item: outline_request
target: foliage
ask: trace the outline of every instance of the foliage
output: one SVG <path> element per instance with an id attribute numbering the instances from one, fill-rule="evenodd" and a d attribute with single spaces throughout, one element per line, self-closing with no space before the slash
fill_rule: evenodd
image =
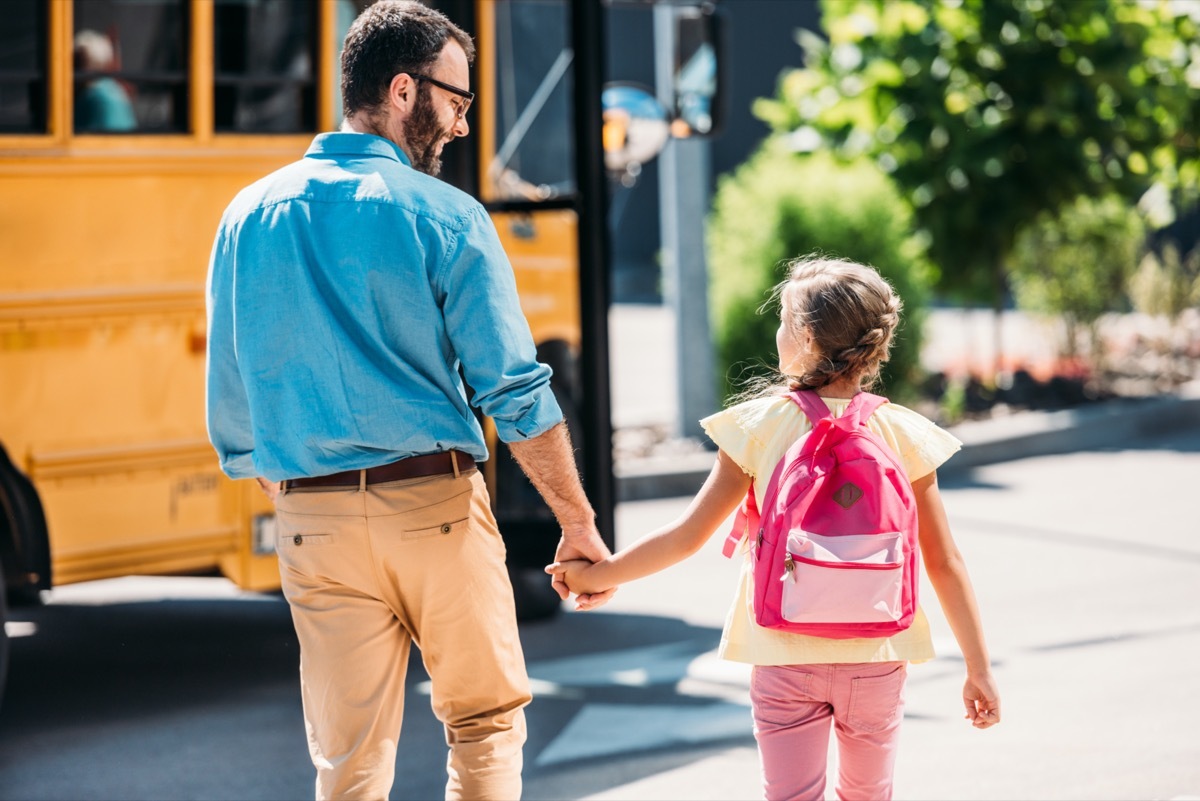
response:
<path id="1" fill-rule="evenodd" d="M 1061 315 L 1067 327 L 1066 356 L 1079 355 L 1078 339 L 1082 329 L 1092 333 L 1095 322 L 1106 312 L 1119 310 L 1125 302 L 1127 284 L 1145 240 L 1145 226 L 1136 210 L 1115 195 L 1096 200 L 1081 196 L 1057 215 L 1044 213 L 1018 236 L 1012 257 L 1013 289 L 1019 306 L 1030 311 Z"/>
<path id="2" fill-rule="evenodd" d="M 870 264 L 892 283 L 905 304 L 904 321 L 882 379 L 887 392 L 899 398 L 911 397 L 917 376 L 922 315 L 933 275 L 911 233 L 911 216 L 883 174 L 868 161 L 842 165 L 827 155 L 797 156 L 769 139 L 754 156 L 719 184 L 708 229 L 710 273 L 710 301 L 723 395 L 735 393 L 752 377 L 770 375 L 776 361 L 775 333 L 778 326 L 778 308 L 762 308 L 773 287 L 785 278 L 784 265 L 790 259 L 817 251 Z"/>
<path id="3" fill-rule="evenodd" d="M 1117 195 L 1135 201 L 1157 180 L 1171 187 L 1200 186 L 1196 131 L 1200 130 L 1200 40 L 1197 22 L 1182 4 L 1085 0 L 824 0 L 823 24 L 830 41 L 801 31 L 806 68 L 790 71 L 781 80 L 777 99 L 757 101 L 754 112 L 781 134 L 790 134 L 796 148 L 814 148 L 824 139 L 846 157 L 868 154 L 888 173 L 915 210 L 917 224 L 930 235 L 930 257 L 942 270 L 942 289 L 961 297 L 1002 299 L 1006 259 L 1017 232 L 1043 212 L 1055 213 L 1077 197 Z"/>
<path id="4" fill-rule="evenodd" d="M 1136 309 L 1146 314 L 1166 316 L 1174 323 L 1187 308 L 1200 307 L 1200 244 L 1182 257 L 1175 243 L 1168 243 L 1163 249 L 1161 257 L 1152 252 L 1146 254 L 1130 282 L 1130 297 Z"/>
<path id="5" fill-rule="evenodd" d="M 938 408 L 942 423 L 948 425 L 956 424 L 964 418 L 966 411 L 966 381 L 960 379 L 949 382 L 938 401 Z"/>

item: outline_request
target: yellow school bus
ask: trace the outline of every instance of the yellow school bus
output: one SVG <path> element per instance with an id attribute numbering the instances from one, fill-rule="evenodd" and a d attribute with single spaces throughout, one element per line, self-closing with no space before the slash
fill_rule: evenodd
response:
<path id="1" fill-rule="evenodd" d="M 315 133 L 340 124 L 338 51 L 347 26 L 371 0 L 5 0 L 0 35 L 0 564 L 0 598 L 28 604 L 53 585 L 134 574 L 222 574 L 244 589 L 267 590 L 278 587 L 271 508 L 253 482 L 227 480 L 220 472 L 204 427 L 205 277 L 212 238 L 224 207 L 242 187 L 301 156 Z M 605 537 L 612 539 L 612 481 L 607 371 L 604 137 L 610 141 L 610 169 L 628 143 L 611 128 L 602 138 L 602 0 L 429 0 L 477 38 L 471 137 L 448 147 L 443 177 L 486 201 L 513 264 L 523 306 L 542 359 L 555 368 L 554 387 L 581 448 L 581 467 Z M 514 570 L 533 569 L 551 556 L 558 532 L 547 510 L 490 433 L 493 456 L 485 466 Z M 528 614 L 548 613 L 558 606 L 540 575 L 536 583 L 517 584 Z M 0 681 L 5 662 L 0 632 Z"/>

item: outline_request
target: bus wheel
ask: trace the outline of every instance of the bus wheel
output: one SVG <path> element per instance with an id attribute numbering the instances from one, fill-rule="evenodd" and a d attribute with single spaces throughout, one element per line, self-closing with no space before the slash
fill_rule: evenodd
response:
<path id="1" fill-rule="evenodd" d="M 44 511 L 36 490 L 30 479 L 13 464 L 4 449 L 0 446 L 0 558 L 8 585 L 7 600 L 11 606 L 36 605 L 41 603 L 41 590 L 51 588 L 50 548 Z"/>

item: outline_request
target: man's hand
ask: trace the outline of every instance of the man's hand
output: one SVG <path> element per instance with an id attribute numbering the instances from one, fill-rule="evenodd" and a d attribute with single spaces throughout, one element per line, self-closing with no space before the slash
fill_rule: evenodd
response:
<path id="1" fill-rule="evenodd" d="M 257 477 L 256 481 L 271 502 L 274 503 L 280 491 L 280 482 L 272 482 L 262 477 Z"/>
<path id="2" fill-rule="evenodd" d="M 555 562 L 581 558 L 594 562 L 610 555 L 594 524 L 595 515 L 582 488 L 565 422 L 561 423 L 532 439 L 507 443 L 511 453 L 551 509 L 562 528 L 563 535 L 555 555 Z M 577 596 L 576 609 L 585 610 L 600 606 L 611 598 L 613 591 L 591 595 Z M 565 600 L 570 593 L 560 577 L 555 577 L 551 583 L 561 599 Z"/>
<path id="3" fill-rule="evenodd" d="M 562 562 L 575 559 L 583 559 L 593 562 L 606 558 L 610 553 L 594 526 L 583 528 L 563 529 L 563 535 L 555 554 L 554 562 Z M 598 607 L 609 601 L 616 591 L 616 587 L 604 592 L 576 596 L 576 611 L 587 611 Z M 570 591 L 560 574 L 554 574 L 552 578 L 552 586 L 562 600 L 566 600 Z"/>

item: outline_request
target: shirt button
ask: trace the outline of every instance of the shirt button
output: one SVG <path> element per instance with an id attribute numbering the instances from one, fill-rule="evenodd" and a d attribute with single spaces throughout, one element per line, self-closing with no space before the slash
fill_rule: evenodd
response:
<path id="1" fill-rule="evenodd" d="M 441 527 L 441 531 L 444 535 L 450 533 L 452 526 L 448 523 L 444 523 Z"/>
<path id="2" fill-rule="evenodd" d="M 298 546 L 302 544 L 303 540 L 302 535 L 296 534 L 293 539 L 294 544 Z"/>

